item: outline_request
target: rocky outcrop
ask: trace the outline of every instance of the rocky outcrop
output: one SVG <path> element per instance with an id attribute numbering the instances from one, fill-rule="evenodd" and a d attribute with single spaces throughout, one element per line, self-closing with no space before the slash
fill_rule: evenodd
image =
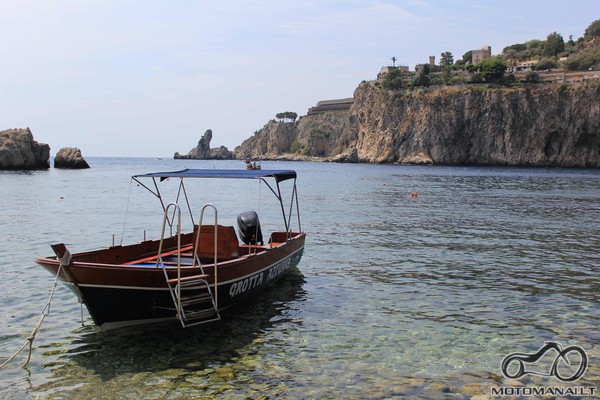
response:
<path id="1" fill-rule="evenodd" d="M 173 155 L 175 159 L 196 159 L 200 160 L 205 159 L 232 159 L 232 154 L 224 145 L 218 148 L 212 149 L 210 147 L 210 143 L 212 139 L 213 134 L 211 129 L 208 129 L 204 134 L 199 141 L 197 146 L 189 151 L 187 155 L 182 155 L 177 152 Z"/>
<path id="2" fill-rule="evenodd" d="M 54 168 L 71 169 L 83 169 L 90 168 L 89 164 L 86 161 L 83 157 L 79 148 L 70 147 L 66 147 L 60 149 L 57 153 L 54 159 Z"/>
<path id="3" fill-rule="evenodd" d="M 545 85 L 510 88 L 461 88 L 453 87 L 392 93 L 381 90 L 372 83 L 360 85 L 355 94 L 358 135 L 356 143 L 359 159 L 363 162 L 456 164 L 561 167 L 600 167 L 600 102 L 600 86 L 596 84 L 578 85 Z"/>
<path id="4" fill-rule="evenodd" d="M 40 143 L 34 140 L 31 130 L 28 127 L 23 129 L 12 129 L 0 131 L 0 169 L 49 169 L 50 148 L 49 145 Z"/>
<path id="5" fill-rule="evenodd" d="M 352 148 L 354 149 L 348 150 L 346 151 L 333 157 L 332 161 L 342 163 L 358 163 L 359 159 L 358 154 L 356 148 Z"/>
<path id="6" fill-rule="evenodd" d="M 344 140 L 350 126 L 350 113 L 346 111 L 336 111 L 319 114 L 304 116 L 295 122 L 277 122 L 273 120 L 266 125 L 234 150 L 234 155 L 236 159 L 254 158 L 252 159 L 279 158 L 284 154 L 286 159 L 307 159 L 329 157 L 342 154 L 351 143 L 351 139 Z"/>
<path id="7" fill-rule="evenodd" d="M 217 148 L 212 148 L 210 152 L 210 159 L 219 160 L 228 160 L 233 159 L 233 153 L 225 146 L 221 146 Z"/>
<path id="8" fill-rule="evenodd" d="M 277 122 L 271 119 L 263 128 L 258 131 L 250 138 L 246 140 L 239 146 L 234 149 L 234 157 L 237 159 L 244 159 L 249 158 L 254 159 L 262 158 L 266 156 L 274 156 L 285 153 L 289 153 L 292 145 L 298 134 L 296 127 L 297 123 L 287 122 Z"/>
<path id="9" fill-rule="evenodd" d="M 596 82 L 566 85 L 554 84 L 532 85 L 517 85 L 513 87 L 465 86 L 436 87 L 394 91 L 383 90 L 376 82 L 363 82 L 355 91 L 353 104 L 350 110 L 301 117 L 299 121 L 292 123 L 270 122 L 235 149 L 235 158 L 285 158 L 291 153 L 295 156 L 320 157 L 324 160 L 345 162 L 530 166 L 551 167 L 600 167 L 600 85 Z"/>

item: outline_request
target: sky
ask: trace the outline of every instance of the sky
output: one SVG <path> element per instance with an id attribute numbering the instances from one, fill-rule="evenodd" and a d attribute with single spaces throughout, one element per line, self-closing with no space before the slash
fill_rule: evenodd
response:
<path id="1" fill-rule="evenodd" d="M 225 146 L 232 151 L 280 112 L 291 111 L 303 116 L 317 101 L 351 97 L 361 81 L 374 79 L 382 66 L 393 64 L 413 66 L 449 50 L 457 61 L 468 51 L 490 45 L 495 56 L 506 46 L 535 39 L 544 40 L 550 32 L 559 32 L 565 40 L 579 38 L 593 21 L 600 18 L 600 0 L 557 1 L 553 0 L 475 0 L 372 0 L 354 1 L 322 0 L 282 1 L 250 0 L 0 0 L 0 130 L 29 127 L 38 142 L 50 144 L 52 156 L 62 147 L 79 147 L 84 156 L 172 157 L 175 152 L 187 154 L 209 128 L 213 133 L 211 147 Z"/>

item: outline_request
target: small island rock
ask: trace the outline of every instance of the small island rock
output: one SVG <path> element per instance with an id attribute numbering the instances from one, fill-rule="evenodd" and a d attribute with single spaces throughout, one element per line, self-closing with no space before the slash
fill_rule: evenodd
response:
<path id="1" fill-rule="evenodd" d="M 208 129 L 200 139 L 197 146 L 189 151 L 187 155 L 183 155 L 178 152 L 174 153 L 174 159 L 193 159 L 198 160 L 219 159 L 223 160 L 228 159 L 232 159 L 232 153 L 224 146 L 213 149 L 210 148 L 210 144 L 213 134 L 211 129 Z"/>
<path id="2" fill-rule="evenodd" d="M 48 144 L 37 143 L 34 139 L 30 128 L 19 128 L 0 131 L 0 169 L 20 169 L 24 170 L 37 169 L 49 169 L 50 148 Z"/>
<path id="3" fill-rule="evenodd" d="M 86 161 L 82 156 L 81 151 L 79 148 L 70 147 L 60 148 L 54 159 L 54 168 L 73 169 L 81 169 L 90 168 L 89 164 Z"/>

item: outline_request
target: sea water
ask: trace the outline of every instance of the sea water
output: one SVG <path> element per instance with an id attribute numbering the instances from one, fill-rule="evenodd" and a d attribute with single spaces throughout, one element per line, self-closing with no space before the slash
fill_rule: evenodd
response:
<path id="1" fill-rule="evenodd" d="M 223 398 L 227 399 L 264 398 L 486 398 L 494 387 L 600 386 L 600 170 L 542 169 L 263 162 L 263 169 L 296 169 L 302 229 L 308 234 L 304 256 L 298 267 L 259 297 L 225 314 L 223 321 L 182 330 L 177 323 L 100 333 L 72 294 L 64 285 L 58 285 L 48 314 L 34 341 L 29 365 L 22 369 L 28 349 L 0 371 L 0 398 L 98 399 L 103 398 Z M 51 255 L 50 243 L 64 242 L 72 253 L 159 236 L 163 218 L 158 200 L 129 178 L 135 174 L 191 168 L 245 168 L 241 161 L 201 161 L 140 158 L 90 158 L 88 170 L 0 171 L 0 273 L 0 363 L 7 359 L 27 340 L 46 304 L 55 278 L 33 262 L 36 257 Z M 547 340 L 583 348 L 588 356 L 588 367 L 580 381 L 565 384 L 554 377 L 526 376 L 517 381 L 504 378 L 501 368 L 503 358 L 512 353 L 535 353 Z M 243 195 L 235 194 L 238 181 L 210 181 L 207 188 L 190 190 L 189 197 L 217 205 L 220 222 L 233 225 L 237 211 L 258 210 L 265 233 L 276 226 L 266 215 L 279 210 L 269 205 L 270 190 L 263 185 L 242 186 Z"/>

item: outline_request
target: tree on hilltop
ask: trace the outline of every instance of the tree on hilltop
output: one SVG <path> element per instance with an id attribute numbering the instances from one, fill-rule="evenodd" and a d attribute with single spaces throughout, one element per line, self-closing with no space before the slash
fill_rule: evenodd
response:
<path id="1" fill-rule="evenodd" d="M 448 51 L 445 52 L 440 54 L 440 66 L 449 66 L 454 64 L 454 61 L 452 53 Z"/>
<path id="2" fill-rule="evenodd" d="M 281 122 L 295 122 L 298 113 L 286 111 L 288 112 L 284 112 L 278 113 L 276 114 L 276 118 Z"/>
<path id="3" fill-rule="evenodd" d="M 530 71 L 526 74 L 525 78 L 525 82 L 528 83 L 532 83 L 537 84 L 542 82 L 542 80 L 538 73 L 534 71 Z"/>
<path id="4" fill-rule="evenodd" d="M 501 57 L 508 62 L 515 63 L 521 61 L 535 59 L 539 59 L 546 62 L 552 62 L 556 63 L 558 57 L 567 56 L 568 59 L 564 66 L 568 70 L 581 70 L 600 67 L 600 24 L 600 19 L 592 22 L 585 30 L 584 35 L 576 40 L 570 34 L 569 39 L 565 44 L 562 35 L 556 32 L 550 33 L 545 40 L 531 40 L 521 44 L 515 44 L 504 48 Z"/>
<path id="5" fill-rule="evenodd" d="M 600 19 L 596 20 L 590 24 L 588 28 L 586 28 L 584 35 L 584 39 L 589 40 L 593 39 L 595 37 L 600 37 Z"/>
<path id="6" fill-rule="evenodd" d="M 535 70 L 541 71 L 548 70 L 554 68 L 558 67 L 557 66 L 556 62 L 553 61 L 553 59 L 544 59 L 540 61 L 532 68 Z"/>
<path id="7" fill-rule="evenodd" d="M 479 72 L 485 81 L 491 83 L 497 83 L 502 81 L 506 70 L 507 69 L 507 65 L 504 61 L 497 57 L 494 57 L 483 60 L 479 65 Z"/>
<path id="8" fill-rule="evenodd" d="M 469 50 L 462 56 L 462 61 L 466 64 L 472 63 L 472 52 L 473 51 Z"/>
<path id="9" fill-rule="evenodd" d="M 545 43 L 544 48 L 542 54 L 548 57 L 553 57 L 565 50 L 565 46 L 563 37 L 559 33 L 554 32 L 549 34 Z"/>
<path id="10" fill-rule="evenodd" d="M 467 71 L 468 72 L 472 74 L 476 74 L 478 70 L 479 66 L 480 65 L 473 64 L 469 64 L 465 66 Z"/>
<path id="11" fill-rule="evenodd" d="M 430 83 L 430 68 L 429 64 L 425 64 L 420 72 L 417 77 L 414 78 L 411 83 L 411 86 L 418 86 L 429 87 Z"/>
<path id="12" fill-rule="evenodd" d="M 390 90 L 393 90 L 402 88 L 403 82 L 403 75 L 399 68 L 394 68 L 389 70 L 389 71 L 385 76 L 382 83 L 383 88 Z"/>

